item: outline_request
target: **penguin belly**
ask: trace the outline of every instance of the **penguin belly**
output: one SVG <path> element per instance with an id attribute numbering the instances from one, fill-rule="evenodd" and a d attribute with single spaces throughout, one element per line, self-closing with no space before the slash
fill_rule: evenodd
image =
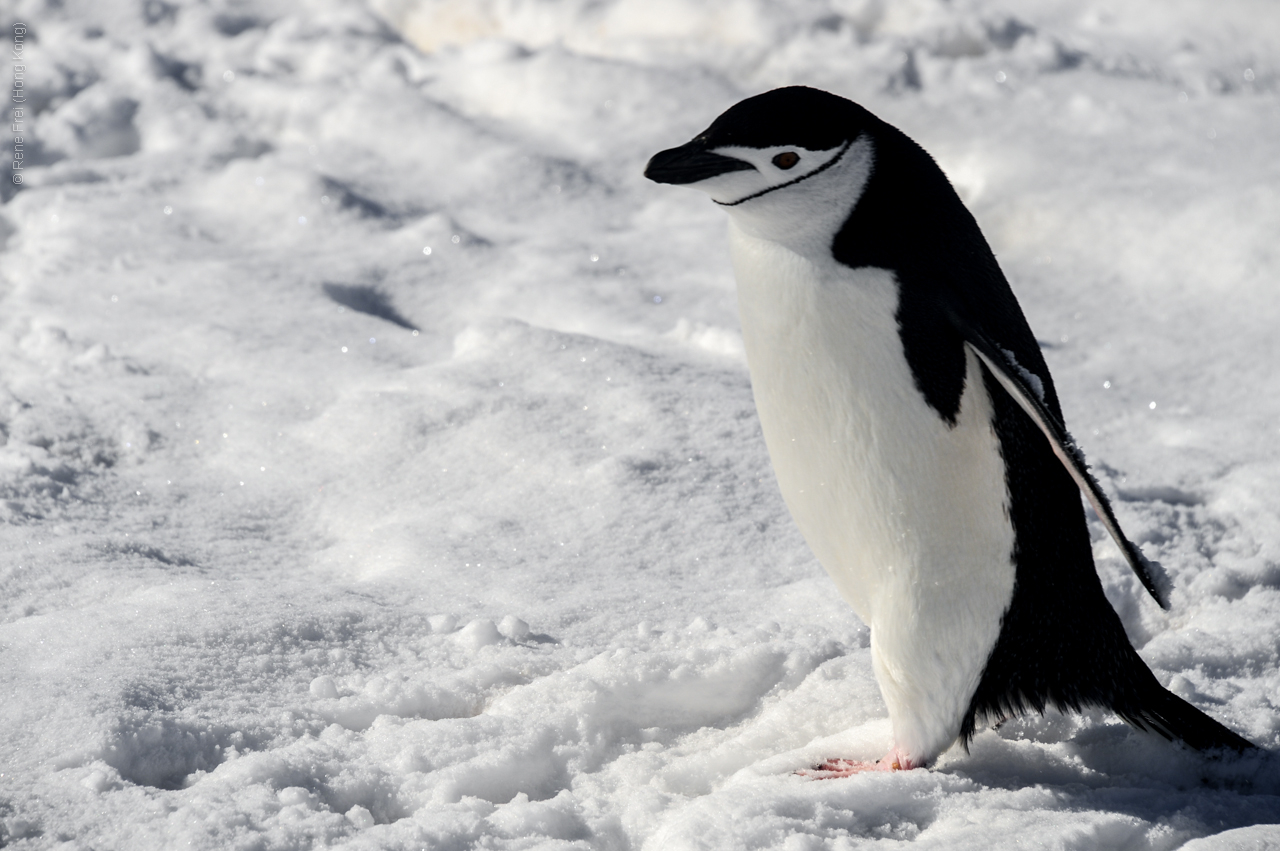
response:
<path id="1" fill-rule="evenodd" d="M 730 236 L 744 340 L 757 410 L 782 495 L 801 532 L 847 602 L 870 629 L 874 670 L 890 715 L 897 749 L 915 765 L 928 765 L 956 739 L 1011 600 L 1015 576 L 1014 533 L 1009 517 L 1009 496 L 990 398 L 978 359 L 965 347 L 965 388 L 955 425 L 945 422 L 917 388 L 898 333 L 898 285 L 892 271 L 818 261 L 730 225 Z"/>

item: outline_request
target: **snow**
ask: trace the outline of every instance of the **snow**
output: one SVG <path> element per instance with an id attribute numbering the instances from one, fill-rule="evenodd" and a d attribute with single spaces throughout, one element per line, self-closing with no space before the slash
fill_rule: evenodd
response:
<path id="1" fill-rule="evenodd" d="M 866 630 L 838 598 L 784 512 L 761 440 L 739 338 L 723 213 L 698 196 L 643 180 L 648 155 L 686 140 L 736 99 L 785 83 L 813 84 L 853 98 L 920 141 L 948 172 L 983 227 L 1043 344 L 1068 420 L 1131 537 L 1171 573 L 1174 609 L 1159 611 L 1094 522 L 1099 573 L 1133 640 L 1162 681 L 1266 749 L 1280 746 L 1280 339 L 1276 335 L 1280 18 L 1268 1 L 957 1 L 405 0 L 13 2 L 4 18 L 25 23 L 23 184 L 3 183 L 0 232 L 0 843 L 17 848 L 850 848 L 907 841 L 925 847 L 1255 848 L 1280 846 L 1280 774 L 1271 758 L 1209 763 L 1099 713 L 1013 720 L 944 755 L 935 769 L 813 782 L 792 772 L 825 758 L 876 759 L 888 746 L 887 716 L 871 671 Z"/>

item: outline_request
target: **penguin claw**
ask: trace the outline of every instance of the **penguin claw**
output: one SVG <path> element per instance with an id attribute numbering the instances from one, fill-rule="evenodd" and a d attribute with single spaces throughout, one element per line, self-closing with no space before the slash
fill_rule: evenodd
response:
<path id="1" fill-rule="evenodd" d="M 894 750 L 876 762 L 867 762 L 837 758 L 824 761 L 810 769 L 795 771 L 796 775 L 812 779 L 834 779 L 848 777 L 865 772 L 909 770 L 916 767 L 911 760 Z"/>

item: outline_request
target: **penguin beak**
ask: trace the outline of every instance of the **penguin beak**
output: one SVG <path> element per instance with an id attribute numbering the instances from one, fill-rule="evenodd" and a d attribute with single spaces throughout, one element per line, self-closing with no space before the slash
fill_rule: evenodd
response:
<path id="1" fill-rule="evenodd" d="M 662 151 L 652 157 L 643 173 L 648 179 L 661 183 L 680 185 L 697 183 L 722 174 L 742 170 L 754 170 L 754 166 L 747 162 L 707 151 L 699 142 L 695 141 L 679 147 Z"/>

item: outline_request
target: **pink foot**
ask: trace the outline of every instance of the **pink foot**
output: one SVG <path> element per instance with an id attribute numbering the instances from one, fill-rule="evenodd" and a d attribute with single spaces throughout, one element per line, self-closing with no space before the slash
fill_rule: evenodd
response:
<path id="1" fill-rule="evenodd" d="M 812 768 L 795 772 L 797 775 L 814 779 L 829 779 L 842 778 L 869 771 L 887 771 L 908 770 L 917 767 L 909 758 L 902 754 L 896 748 L 875 763 L 842 759 L 827 760 Z"/>

